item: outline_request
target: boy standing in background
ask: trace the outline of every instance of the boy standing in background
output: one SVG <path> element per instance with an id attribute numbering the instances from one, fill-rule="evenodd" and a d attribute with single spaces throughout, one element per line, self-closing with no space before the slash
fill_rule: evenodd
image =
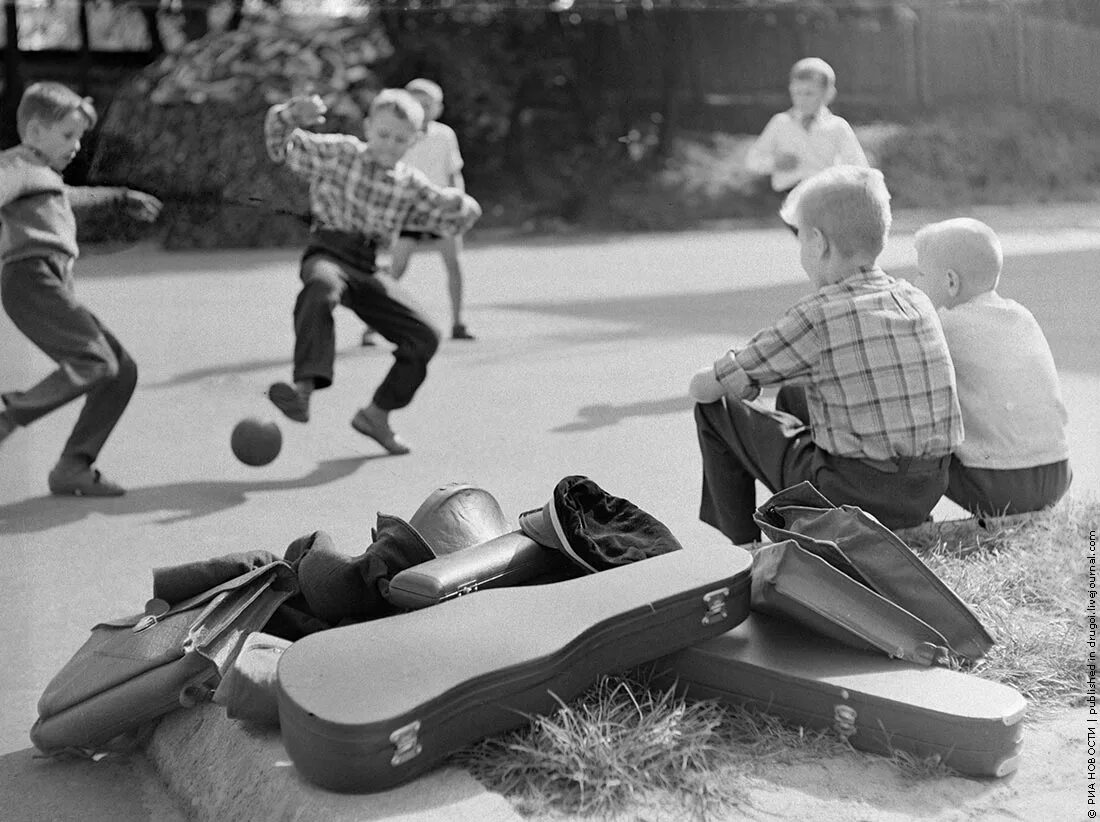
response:
<path id="1" fill-rule="evenodd" d="M 78 153 L 84 134 L 98 122 L 93 103 L 60 83 L 39 81 L 26 89 L 16 113 L 21 144 L 0 153 L 0 300 L 15 326 L 59 367 L 31 389 L 0 394 L 0 443 L 15 431 L 83 395 L 87 398 L 60 458 L 48 476 L 48 487 L 53 495 L 111 497 L 124 495 L 123 487 L 106 479 L 93 465 L 128 404 L 137 383 L 137 365 L 111 332 L 75 296 L 73 267 L 79 253 L 74 208 L 117 206 L 133 217 L 150 223 L 158 217 L 162 203 L 151 195 L 121 187 L 67 187 L 61 174 Z"/>
<path id="2" fill-rule="evenodd" d="M 746 167 L 759 175 L 770 175 L 772 190 L 784 195 L 804 179 L 833 165 L 868 166 L 868 161 L 850 124 L 843 118 L 832 113 L 828 107 L 836 95 L 836 79 L 832 67 L 821 58 L 812 57 L 799 60 L 791 69 L 789 89 L 793 107 L 773 116 L 746 155 Z"/>
<path id="3" fill-rule="evenodd" d="M 443 109 L 443 93 L 441 87 L 431 80 L 419 78 L 409 82 L 404 88 L 421 104 L 425 114 L 424 126 L 419 138 L 402 158 L 403 162 L 423 172 L 431 182 L 437 186 L 465 191 L 462 169 L 464 164 L 456 135 L 451 127 L 438 121 Z M 417 247 L 435 245 L 440 253 L 448 276 L 448 289 L 452 312 L 452 340 L 475 340 L 462 319 L 463 296 L 463 276 L 460 259 L 463 238 L 457 235 L 441 236 L 432 232 L 402 229 L 392 248 L 391 275 L 398 280 L 404 275 L 410 258 Z M 373 332 L 368 327 L 363 335 L 363 345 L 374 345 Z"/>

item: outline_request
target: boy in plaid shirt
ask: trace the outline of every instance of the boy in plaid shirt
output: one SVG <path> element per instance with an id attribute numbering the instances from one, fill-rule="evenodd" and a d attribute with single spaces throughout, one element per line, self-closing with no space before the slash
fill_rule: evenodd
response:
<path id="1" fill-rule="evenodd" d="M 269 388 L 269 398 L 290 420 L 308 422 L 311 392 L 332 385 L 335 354 L 333 308 L 344 305 L 395 345 L 394 364 L 373 395 L 371 402 L 356 413 L 351 422 L 354 429 L 376 441 L 391 454 L 406 454 L 410 447 L 390 428 L 389 412 L 407 406 L 427 375 L 427 365 L 439 345 L 440 334 L 388 272 L 377 268 L 376 257 L 402 228 L 452 235 L 466 232 L 482 213 L 476 201 L 459 190 L 436 187 L 420 172 L 399 161 L 420 132 L 425 112 L 405 90 L 385 89 L 373 100 L 365 126 L 366 142 L 350 135 L 312 133 L 304 128 L 323 121 L 326 108 L 319 95 L 297 97 L 269 109 L 265 121 L 265 141 L 270 157 L 308 179 L 312 224 L 310 241 L 302 256 L 300 274 L 303 284 L 294 309 L 295 334 L 293 384 L 278 381 Z"/>
<path id="2" fill-rule="evenodd" d="M 857 505 L 891 528 L 912 527 L 925 520 L 947 487 L 950 455 L 962 440 L 963 431 L 952 362 L 935 308 L 917 287 L 889 276 L 875 263 L 885 244 L 891 219 L 888 193 L 880 171 L 856 166 L 836 166 L 814 175 L 792 190 L 780 214 L 797 234 L 802 265 L 817 290 L 798 302 L 773 326 L 756 333 L 741 350 L 731 350 L 693 376 L 688 393 L 698 402 L 695 413 L 704 468 L 700 519 L 720 530 L 736 544 L 751 543 L 761 537 L 752 517 L 755 507 L 755 479 L 774 492 L 809 479 L 832 503 Z M 753 402 L 763 385 L 782 384 L 774 412 Z"/>

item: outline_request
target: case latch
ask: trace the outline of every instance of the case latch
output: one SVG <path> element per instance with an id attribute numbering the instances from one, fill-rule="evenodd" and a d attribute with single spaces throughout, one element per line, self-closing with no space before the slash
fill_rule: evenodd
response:
<path id="1" fill-rule="evenodd" d="M 389 738 L 394 747 L 394 751 L 391 761 L 391 766 L 397 766 L 414 758 L 423 750 L 418 737 L 421 722 L 417 720 L 399 728 L 390 734 Z"/>
<path id="2" fill-rule="evenodd" d="M 726 619 L 728 615 L 726 604 L 727 598 L 730 592 L 728 587 L 724 587 L 707 593 L 703 595 L 703 603 L 707 610 L 702 619 L 702 624 L 710 626 L 715 623 Z"/>

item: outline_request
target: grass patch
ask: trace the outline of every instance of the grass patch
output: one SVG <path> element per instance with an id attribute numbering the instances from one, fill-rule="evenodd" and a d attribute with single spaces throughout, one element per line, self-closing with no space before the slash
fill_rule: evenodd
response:
<path id="1" fill-rule="evenodd" d="M 971 673 L 1015 687 L 1028 699 L 1033 717 L 1064 707 L 1076 707 L 1084 703 L 1085 671 L 1080 663 L 1081 641 L 1087 627 L 1080 593 L 1086 589 L 1088 533 L 1100 525 L 1100 500 L 1069 497 L 1053 508 L 1021 518 L 1013 518 L 1002 528 L 994 518 L 985 529 L 964 538 L 912 544 L 932 570 L 968 604 L 998 640 L 988 656 L 967 668 Z"/>
<path id="2" fill-rule="evenodd" d="M 716 702 L 685 702 L 669 690 L 651 689 L 646 682 L 630 677 L 604 676 L 587 693 L 548 716 L 533 717 L 529 726 L 497 738 L 489 739 L 458 755 L 458 761 L 489 787 L 509 797 L 521 812 L 540 812 L 550 808 L 567 813 L 603 816 L 658 792 L 674 796 L 684 809 L 704 816 L 737 800 L 737 795 L 713 783 L 710 773 L 733 763 L 733 752 L 722 733 L 725 712 Z"/>
<path id="3" fill-rule="evenodd" d="M 847 740 L 834 730 L 814 731 L 790 725 L 762 711 L 721 705 L 715 701 L 690 701 L 653 685 L 645 668 L 620 676 L 605 676 L 586 693 L 547 716 L 532 717 L 530 725 L 463 750 L 453 758 L 489 788 L 506 796 L 520 813 L 610 817 L 640 808 L 661 808 L 660 818 L 709 820 L 743 801 L 753 771 L 768 764 L 797 762 L 852 752 Z M 1017 688 L 1029 701 L 1029 721 L 1084 702 L 1084 672 L 1080 660 L 1085 623 L 1080 594 L 1086 587 L 1088 534 L 1100 527 L 1100 500 L 1069 497 L 1052 509 L 1023 517 L 987 521 L 984 528 L 950 533 L 925 532 L 906 540 L 935 572 L 976 612 L 998 641 L 986 658 L 967 668 L 973 674 Z M 937 756 L 919 757 L 895 748 L 887 759 L 905 781 L 928 781 L 956 775 Z"/>

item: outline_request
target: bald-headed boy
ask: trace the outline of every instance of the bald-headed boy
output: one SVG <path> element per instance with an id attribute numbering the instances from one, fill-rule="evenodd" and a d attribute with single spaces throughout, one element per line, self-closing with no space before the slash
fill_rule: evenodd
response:
<path id="1" fill-rule="evenodd" d="M 891 277 L 877 265 L 892 221 L 888 193 L 881 171 L 850 165 L 833 167 L 808 178 L 791 192 L 779 214 L 796 233 L 801 264 L 816 289 L 739 348 L 726 353 L 694 375 L 690 383 L 704 470 L 700 519 L 722 531 L 735 545 L 757 541 L 761 535 L 754 521 L 756 480 L 774 492 L 808 480 L 835 505 L 857 505 L 891 528 L 912 527 L 924 521 L 947 488 L 949 457 L 963 437 L 950 354 L 932 303 L 914 284 Z M 751 401 L 765 385 L 782 385 L 774 412 Z"/>
<path id="2" fill-rule="evenodd" d="M 1039 510 L 1057 502 L 1067 491 L 1072 478 L 1065 427 L 1067 418 L 1052 354 L 1041 328 L 1027 308 L 998 294 L 997 287 L 1003 264 L 1003 252 L 998 237 L 989 226 L 975 219 L 957 218 L 924 226 L 915 236 L 918 272 L 916 282 L 937 307 L 953 361 L 964 426 L 964 439 L 951 459 L 947 497 L 973 513 L 993 515 Z"/>

